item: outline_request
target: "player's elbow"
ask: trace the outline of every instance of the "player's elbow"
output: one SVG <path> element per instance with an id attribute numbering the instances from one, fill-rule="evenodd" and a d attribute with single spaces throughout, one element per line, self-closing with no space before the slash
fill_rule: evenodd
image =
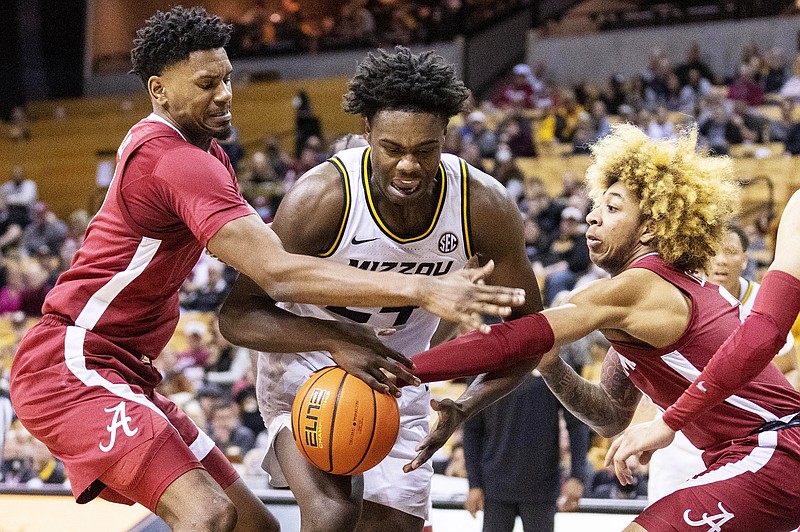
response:
<path id="1" fill-rule="evenodd" d="M 246 328 L 243 323 L 244 314 L 240 308 L 233 302 L 225 302 L 220 309 L 218 321 L 220 332 L 227 341 L 235 345 L 242 345 L 245 340 L 243 332 Z"/>

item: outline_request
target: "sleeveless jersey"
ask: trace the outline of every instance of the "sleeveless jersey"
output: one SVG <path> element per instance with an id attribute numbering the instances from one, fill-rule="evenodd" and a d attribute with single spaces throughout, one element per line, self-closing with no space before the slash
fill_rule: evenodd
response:
<path id="1" fill-rule="evenodd" d="M 466 163 L 454 155 L 442 154 L 438 178 L 441 184 L 434 216 L 429 226 L 422 234 L 410 237 L 399 237 L 385 224 L 378 213 L 368 186 L 370 175 L 370 147 L 344 150 L 329 160 L 341 174 L 345 193 L 343 217 L 335 242 L 320 256 L 367 271 L 391 271 L 406 274 L 438 276 L 461 269 L 471 255 L 468 214 L 468 173 Z M 351 307 L 321 307 L 307 304 L 283 303 L 282 307 L 298 315 L 357 322 L 383 328 L 396 328 L 394 335 L 380 337 L 386 345 L 408 356 L 426 350 L 440 319 L 434 315 L 416 307 L 359 308 Z"/>
<path id="2" fill-rule="evenodd" d="M 156 358 L 172 336 L 179 318 L 178 290 L 193 268 L 209 239 L 228 221 L 254 213 L 241 195 L 227 155 L 213 139 L 208 152 L 188 143 L 176 129 L 158 116 L 152 114 L 131 128 L 118 149 L 115 173 L 103 205 L 88 227 L 83 244 L 74 257 L 71 267 L 61 275 L 44 302 L 43 312 L 57 315 L 112 342 L 135 355 Z"/>
<path id="3" fill-rule="evenodd" d="M 663 348 L 644 348 L 623 342 L 612 342 L 612 346 L 619 354 L 622 367 L 633 383 L 662 409 L 672 405 L 700 373 L 719 347 L 740 324 L 738 301 L 724 289 L 699 277 L 671 268 L 659 255 L 651 254 L 634 263 L 630 268 L 643 268 L 651 271 L 675 286 L 690 300 L 691 314 L 687 328 L 676 342 Z M 684 428 L 683 432 L 693 445 L 713 455 L 723 450 L 733 439 L 745 437 L 765 423 L 800 412 L 800 395 L 788 382 L 774 365 L 769 365 L 766 369 L 737 393 Z"/>

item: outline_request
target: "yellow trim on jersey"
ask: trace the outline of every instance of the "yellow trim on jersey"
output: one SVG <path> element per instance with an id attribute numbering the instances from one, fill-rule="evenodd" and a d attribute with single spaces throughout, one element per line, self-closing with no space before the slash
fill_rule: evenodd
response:
<path id="1" fill-rule="evenodd" d="M 340 243 L 345 230 L 351 206 L 351 195 L 349 179 L 346 167 L 338 157 L 333 157 L 328 160 L 337 168 L 342 178 L 344 189 L 344 202 L 342 219 L 338 233 L 331 246 L 325 251 L 318 256 L 322 257 L 328 257 L 334 253 Z"/>
<path id="2" fill-rule="evenodd" d="M 461 169 L 462 195 L 462 231 L 464 242 L 466 257 L 468 258 L 472 257 L 472 251 L 470 229 L 469 200 L 469 174 L 467 164 L 463 159 L 459 159 Z"/>
<path id="3" fill-rule="evenodd" d="M 746 290 L 740 301 L 741 304 L 745 304 L 745 303 L 749 298 L 753 290 L 754 284 L 752 281 L 748 280 L 748 285 Z"/>
<path id="4" fill-rule="evenodd" d="M 421 240 L 430 235 L 436 225 L 444 206 L 444 199 L 446 194 L 447 180 L 443 165 L 439 162 L 439 176 L 441 180 L 440 192 L 437 206 L 430 226 L 420 235 L 407 238 L 399 237 L 392 232 L 379 216 L 377 209 L 374 204 L 369 184 L 369 177 L 371 173 L 370 163 L 369 165 L 371 148 L 367 148 L 363 162 L 362 170 L 363 182 L 364 187 L 369 210 L 372 217 L 379 227 L 387 236 L 400 243 L 407 243 Z"/>

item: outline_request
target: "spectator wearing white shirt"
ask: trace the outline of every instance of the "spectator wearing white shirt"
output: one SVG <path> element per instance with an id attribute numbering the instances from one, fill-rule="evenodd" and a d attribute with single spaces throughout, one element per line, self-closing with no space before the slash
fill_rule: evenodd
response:
<path id="1" fill-rule="evenodd" d="M 31 179 L 25 177 L 25 172 L 23 166 L 19 164 L 15 164 L 12 168 L 11 179 L 7 181 L 0 186 L 0 190 L 4 195 L 7 203 L 10 209 L 20 211 L 24 218 L 28 218 L 32 212 L 32 208 L 38 199 L 38 189 L 36 183 Z"/>

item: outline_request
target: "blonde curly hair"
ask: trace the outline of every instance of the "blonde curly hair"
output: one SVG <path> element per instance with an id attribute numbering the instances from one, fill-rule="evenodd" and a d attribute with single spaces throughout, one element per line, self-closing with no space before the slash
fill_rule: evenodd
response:
<path id="1" fill-rule="evenodd" d="M 638 127 L 628 124 L 612 125 L 612 133 L 596 142 L 591 148 L 593 163 L 587 170 L 586 181 L 590 197 L 597 204 L 604 192 L 616 182 L 621 182 L 638 198 L 642 216 L 650 221 L 650 230 L 655 235 L 651 245 L 668 263 L 679 269 L 690 271 L 701 270 L 716 252 L 727 224 L 735 214 L 739 206 L 740 188 L 734 177 L 730 158 L 712 156 L 697 151 L 697 129 L 693 127 L 685 130 L 674 140 L 651 140 Z"/>

